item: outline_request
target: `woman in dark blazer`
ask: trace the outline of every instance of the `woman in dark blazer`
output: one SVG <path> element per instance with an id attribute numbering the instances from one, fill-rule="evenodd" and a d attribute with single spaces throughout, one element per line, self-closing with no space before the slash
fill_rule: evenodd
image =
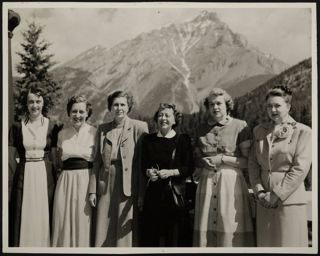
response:
<path id="1" fill-rule="evenodd" d="M 90 179 L 89 190 L 90 195 L 89 198 L 92 206 L 97 206 L 95 247 L 126 247 L 137 246 L 138 242 L 138 205 L 142 200 L 142 192 L 138 189 L 143 189 L 142 176 L 139 171 L 140 165 L 140 157 L 139 146 L 141 137 L 149 131 L 146 123 L 141 121 L 131 119 L 127 115 L 131 110 L 133 103 L 132 97 L 129 93 L 121 91 L 117 91 L 108 96 L 108 108 L 114 116 L 113 122 L 101 124 L 98 128 L 96 139 L 96 155 L 93 166 L 93 171 Z"/>

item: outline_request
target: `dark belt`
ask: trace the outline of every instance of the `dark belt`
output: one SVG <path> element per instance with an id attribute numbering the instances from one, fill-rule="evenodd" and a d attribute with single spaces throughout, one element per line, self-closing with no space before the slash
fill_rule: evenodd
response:
<path id="1" fill-rule="evenodd" d="M 41 157 L 37 158 L 20 158 L 20 161 L 23 162 L 36 162 L 43 161 L 46 159 L 44 157 Z"/>
<path id="2" fill-rule="evenodd" d="M 63 162 L 63 170 L 68 170 L 85 169 L 89 169 L 93 167 L 93 163 L 91 162 L 89 162 L 82 158 L 70 158 L 64 161 Z"/>

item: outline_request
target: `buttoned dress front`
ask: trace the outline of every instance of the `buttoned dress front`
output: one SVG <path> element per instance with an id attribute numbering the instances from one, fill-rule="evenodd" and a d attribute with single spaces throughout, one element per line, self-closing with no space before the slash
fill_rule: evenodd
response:
<path id="1" fill-rule="evenodd" d="M 88 188 L 91 169 L 87 168 L 80 169 L 76 167 L 76 169 L 69 170 L 62 170 L 58 180 L 55 192 L 53 214 L 53 223 L 52 246 L 57 247 L 90 247 L 91 216 L 92 212 L 91 206 L 88 200 Z M 78 132 L 72 127 L 65 128 L 59 133 L 58 140 L 58 148 L 62 150 L 61 160 L 64 161 L 75 158 L 84 160 L 88 162 L 92 162 L 94 157 L 94 151 L 96 128 L 85 123 L 81 127 Z"/>
<path id="2" fill-rule="evenodd" d="M 194 238 L 193 245 L 200 247 L 211 247 L 209 246 L 219 247 L 254 246 L 254 239 L 252 218 L 247 185 L 241 169 L 224 164 L 221 164 L 216 171 L 210 171 L 202 167 L 198 167 L 196 172 L 200 173 L 200 177 L 196 193 L 195 217 L 194 230 Z M 223 124 L 217 123 L 213 126 L 206 124 L 201 125 L 198 129 L 198 139 L 196 143 L 197 158 L 208 156 L 213 156 L 220 153 L 231 156 L 240 156 L 240 152 L 239 145 L 241 144 L 246 147 L 250 147 L 250 133 L 245 121 L 240 120 L 228 117 L 227 122 Z"/>
<path id="3" fill-rule="evenodd" d="M 308 241 L 307 230 L 306 201 L 304 180 L 310 169 L 312 158 L 312 133 L 310 128 L 300 123 L 296 122 L 290 115 L 284 123 L 287 134 L 281 138 L 272 135 L 273 127 L 273 123 L 263 123 L 254 128 L 254 136 L 253 145 L 249 157 L 249 175 L 252 186 L 256 195 L 259 191 L 274 192 L 280 199 L 279 204 L 277 208 L 265 208 L 257 203 L 257 213 L 256 220 L 257 246 L 266 247 L 308 247 Z"/>

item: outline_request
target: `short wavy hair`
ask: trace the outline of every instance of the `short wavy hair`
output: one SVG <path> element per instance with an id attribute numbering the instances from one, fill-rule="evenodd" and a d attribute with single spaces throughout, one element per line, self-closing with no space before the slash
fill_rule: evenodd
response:
<path id="1" fill-rule="evenodd" d="M 212 96 L 216 97 L 219 96 L 223 96 L 226 106 L 227 114 L 230 114 L 234 107 L 234 103 L 232 97 L 223 89 L 219 88 L 215 88 L 210 91 L 208 96 L 205 98 L 204 103 L 204 104 L 207 110 L 209 107 L 209 100 Z"/>
<path id="2" fill-rule="evenodd" d="M 34 94 L 39 97 L 41 97 L 43 98 L 43 102 L 42 115 L 46 117 L 47 117 L 49 110 L 49 105 L 48 107 L 49 102 L 49 98 L 46 95 L 43 89 L 39 87 L 32 87 L 32 88 L 22 91 L 21 96 L 21 111 L 28 117 L 29 117 L 28 102 L 28 95 L 30 94 Z"/>
<path id="3" fill-rule="evenodd" d="M 113 103 L 115 99 L 121 97 L 125 97 L 127 99 L 128 109 L 129 107 L 128 113 L 130 112 L 134 104 L 134 102 L 132 94 L 130 92 L 122 91 L 118 90 L 120 91 L 116 91 L 109 95 L 107 99 L 108 103 L 108 110 L 111 111 L 111 108 Z"/>
<path id="4" fill-rule="evenodd" d="M 292 97 L 292 91 L 288 86 L 279 84 L 277 85 L 276 85 L 272 88 L 268 90 L 266 97 L 266 101 L 271 97 L 277 96 L 282 97 L 285 101 L 287 103 L 291 105 Z"/>
<path id="5" fill-rule="evenodd" d="M 93 111 L 92 109 L 92 105 L 88 100 L 86 96 L 82 94 L 78 95 L 75 95 L 70 98 L 69 99 L 67 105 L 67 113 L 69 117 L 71 112 L 72 106 L 76 103 L 85 103 L 86 105 L 86 110 L 88 114 L 86 120 L 91 116 Z"/>
<path id="6" fill-rule="evenodd" d="M 165 103 L 160 103 L 159 107 L 155 114 L 153 118 L 156 123 L 157 123 L 158 119 L 159 112 L 164 109 L 172 109 L 174 114 L 175 123 L 172 127 L 173 129 L 177 127 L 180 123 L 182 119 L 182 114 L 176 109 L 176 105 L 175 104 Z"/>

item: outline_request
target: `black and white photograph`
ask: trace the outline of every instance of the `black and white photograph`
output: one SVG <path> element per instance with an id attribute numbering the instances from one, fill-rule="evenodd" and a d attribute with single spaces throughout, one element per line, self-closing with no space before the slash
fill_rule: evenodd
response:
<path id="1" fill-rule="evenodd" d="M 318 252 L 318 171 L 317 10 L 316 2 L 257 3 L 199 2 L 2 2 L 3 41 L 2 120 L 2 253 L 76 253 L 99 254 L 140 253 L 303 253 L 314 254 Z"/>

